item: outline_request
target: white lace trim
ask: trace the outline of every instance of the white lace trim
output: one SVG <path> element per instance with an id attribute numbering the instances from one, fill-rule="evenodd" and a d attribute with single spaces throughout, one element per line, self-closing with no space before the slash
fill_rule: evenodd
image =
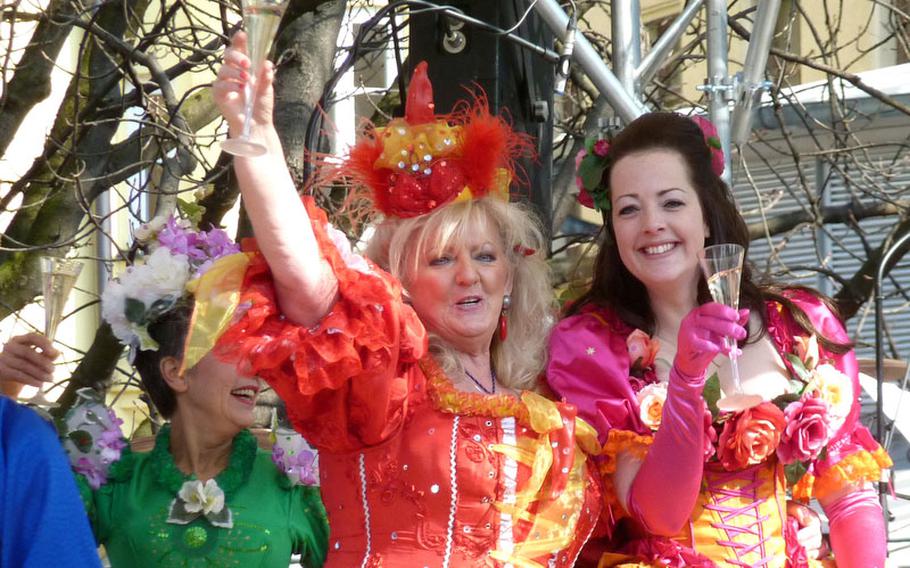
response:
<path id="1" fill-rule="evenodd" d="M 504 456 L 503 469 L 503 504 L 514 504 L 516 500 L 517 479 L 518 465 L 514 458 Z M 498 541 L 498 550 L 511 554 L 514 550 L 513 520 L 511 515 L 503 512 L 500 517 L 500 523 Z M 502 435 L 502 444 L 515 447 L 517 443 L 516 434 L 516 424 L 514 416 L 501 419 Z M 510 568 L 512 564 L 505 564 L 506 568 Z"/>
<path id="2" fill-rule="evenodd" d="M 451 558 L 453 542 L 455 520 L 457 499 L 457 480 L 456 475 L 457 447 L 459 420 L 460 416 L 454 415 L 453 420 L 449 456 L 451 495 L 449 516 L 447 530 L 445 552 L 442 567 L 448 568 Z"/>
<path id="3" fill-rule="evenodd" d="M 359 473 L 361 484 L 361 495 L 364 518 L 365 539 L 366 543 L 364 557 L 361 566 L 363 568 L 367 566 L 371 553 L 371 527 L 370 510 L 367 495 L 367 482 L 365 470 L 365 457 L 362 452 L 359 456 Z"/>

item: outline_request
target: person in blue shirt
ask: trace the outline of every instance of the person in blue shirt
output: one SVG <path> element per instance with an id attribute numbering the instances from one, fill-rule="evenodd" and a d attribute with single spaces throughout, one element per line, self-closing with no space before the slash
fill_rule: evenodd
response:
<path id="1" fill-rule="evenodd" d="M 101 566 L 92 532 L 68 462 L 53 427 L 33 411 L 4 396 L 0 396 L 0 566 L 7 568 L 48 566 L 90 568 Z"/>

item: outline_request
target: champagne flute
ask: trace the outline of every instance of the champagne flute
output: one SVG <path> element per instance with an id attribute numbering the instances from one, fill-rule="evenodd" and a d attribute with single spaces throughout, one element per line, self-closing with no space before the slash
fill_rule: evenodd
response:
<path id="1" fill-rule="evenodd" d="M 712 298 L 717 302 L 738 310 L 741 278 L 744 255 L 744 248 L 737 244 L 719 244 L 705 247 L 698 255 Z M 757 405 L 763 401 L 761 395 L 747 394 L 742 390 L 736 354 L 737 345 L 733 338 L 728 337 L 725 341 L 730 349 L 729 355 L 733 382 L 733 393 L 726 394 L 716 402 L 719 410 L 731 412 L 743 410 Z"/>
<path id="2" fill-rule="evenodd" d="M 254 103 L 254 94 L 258 87 L 259 73 L 270 49 L 287 4 L 289 0 L 242 0 L 243 16 L 247 34 L 247 43 L 250 66 L 249 79 L 244 86 L 244 120 L 241 135 L 237 138 L 231 138 L 224 141 L 221 146 L 222 150 L 235 156 L 252 157 L 264 155 L 267 150 L 265 146 L 250 139 L 251 119 Z"/>
<path id="3" fill-rule="evenodd" d="M 53 342 L 69 295 L 81 271 L 83 263 L 79 261 L 47 256 L 41 256 L 40 262 L 45 310 L 45 335 L 49 342 Z M 28 404 L 42 408 L 50 408 L 57 406 L 55 402 L 48 400 L 45 396 L 45 389 L 41 386 L 35 395 L 29 399 Z"/>

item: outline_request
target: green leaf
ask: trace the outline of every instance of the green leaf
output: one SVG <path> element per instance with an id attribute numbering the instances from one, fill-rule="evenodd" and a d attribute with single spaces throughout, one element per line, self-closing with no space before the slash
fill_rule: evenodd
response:
<path id="1" fill-rule="evenodd" d="M 125 300 L 125 315 L 128 321 L 141 326 L 146 320 L 146 309 L 145 305 L 142 301 L 128 297 Z"/>
<path id="2" fill-rule="evenodd" d="M 581 178 L 583 186 L 587 189 L 591 190 L 599 187 L 602 179 L 605 167 L 597 157 L 589 154 L 582 161 L 578 169 L 578 176 Z"/>
<path id="3" fill-rule="evenodd" d="M 786 393 L 774 398 L 771 402 L 775 405 L 782 410 L 783 410 L 791 403 L 799 400 L 801 396 L 797 393 Z"/>
<path id="4" fill-rule="evenodd" d="M 802 462 L 796 462 L 786 465 L 784 468 L 785 475 L 788 485 L 792 486 L 799 482 L 799 481 L 807 471 L 807 466 Z"/>
<path id="5" fill-rule="evenodd" d="M 83 453 L 88 453 L 92 448 L 92 436 L 87 432 L 83 430 L 75 430 L 67 434 L 67 436 L 74 444 L 79 451 Z"/>
<path id="6" fill-rule="evenodd" d="M 611 207 L 611 203 L 609 193 L 606 191 L 600 190 L 602 191 L 596 191 L 592 193 L 595 209 L 601 211 L 606 212 L 610 211 Z"/>
<path id="7" fill-rule="evenodd" d="M 599 139 L 598 137 L 594 136 L 585 139 L 585 149 L 588 156 L 594 156 L 594 146 Z"/>
<path id="8" fill-rule="evenodd" d="M 205 207 L 196 202 L 192 202 L 179 198 L 177 200 L 177 205 L 179 210 L 183 215 L 186 218 L 191 222 L 194 227 L 198 227 L 203 215 L 206 211 Z"/>
<path id="9" fill-rule="evenodd" d="M 706 381 L 703 391 L 703 396 L 712 415 L 712 421 L 716 419 L 719 414 L 719 410 L 717 406 L 717 402 L 720 398 L 721 394 L 720 384 L 718 375 L 715 371 Z"/>
<path id="10" fill-rule="evenodd" d="M 796 355 L 792 354 L 787 354 L 787 358 L 790 362 L 794 370 L 797 374 L 799 379 L 805 382 L 809 382 L 810 374 L 806 368 L 804 362 L 797 357 Z"/>

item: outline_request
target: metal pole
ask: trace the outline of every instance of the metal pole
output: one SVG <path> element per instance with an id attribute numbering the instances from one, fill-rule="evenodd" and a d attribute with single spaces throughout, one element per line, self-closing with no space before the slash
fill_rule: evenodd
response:
<path id="1" fill-rule="evenodd" d="M 757 13 L 746 56 L 732 121 L 731 136 L 732 143 L 737 146 L 743 145 L 748 139 L 751 130 L 752 112 L 753 106 L 757 103 L 766 84 L 763 80 L 770 48 L 776 26 L 780 5 L 780 0 L 763 0 L 758 3 Z"/>
<path id="2" fill-rule="evenodd" d="M 612 53 L 613 71 L 626 91 L 632 95 L 636 100 L 642 100 L 640 85 L 636 80 L 636 71 L 641 59 L 640 10 L 639 0 L 611 0 Z"/>
<path id="3" fill-rule="evenodd" d="M 874 286 L 875 314 L 875 335 L 877 395 L 876 404 L 876 438 L 881 445 L 884 441 L 883 407 L 884 357 L 884 295 L 882 289 L 882 282 L 893 257 L 902 249 L 910 244 L 910 232 L 908 232 L 886 250 L 883 254 L 876 271 Z M 887 539 L 889 518 L 888 506 L 886 497 L 888 489 L 886 480 L 879 480 L 880 501 L 884 516 L 886 540 Z"/>
<path id="4" fill-rule="evenodd" d="M 666 58 L 677 43 L 696 14 L 703 4 L 705 0 L 692 0 L 655 43 L 644 57 L 636 71 L 636 78 L 639 88 L 649 82 L 664 63 Z"/>
<path id="5" fill-rule="evenodd" d="M 708 80 L 704 88 L 709 96 L 709 107 L 710 117 L 717 129 L 724 153 L 725 163 L 725 170 L 722 178 L 732 187 L 731 157 L 730 150 L 730 110 L 728 104 L 730 97 L 731 84 L 728 73 L 727 61 L 728 55 L 727 28 L 727 9 L 726 0 L 707 0 L 707 15 L 708 31 L 707 35 L 708 67 Z"/>
<path id="6" fill-rule="evenodd" d="M 606 65 L 592 45 L 587 40 L 581 32 L 576 31 L 576 41 L 573 58 L 584 70 L 600 93 L 606 98 L 617 114 L 624 122 L 628 123 L 647 111 L 643 104 L 636 100 L 630 93 L 626 91 L 621 83 Z M 538 0 L 534 6 L 541 17 L 558 37 L 562 37 L 565 33 L 570 18 L 560 7 L 556 0 Z"/>

